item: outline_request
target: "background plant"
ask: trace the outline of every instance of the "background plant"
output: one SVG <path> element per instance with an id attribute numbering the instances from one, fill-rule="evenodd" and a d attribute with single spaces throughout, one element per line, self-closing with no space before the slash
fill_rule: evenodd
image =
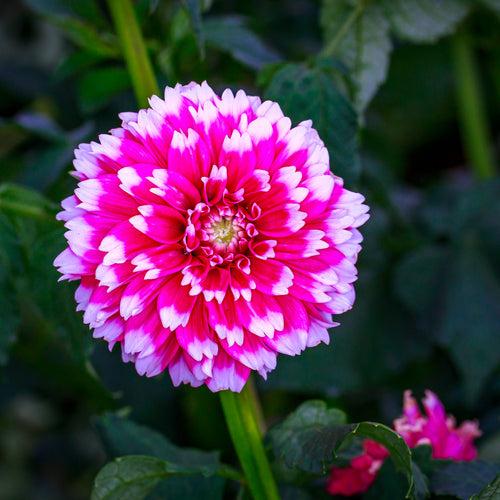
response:
<path id="1" fill-rule="evenodd" d="M 297 121 L 311 117 L 330 150 L 334 169 L 353 187 L 366 194 L 373 211 L 361 260 L 357 306 L 332 334 L 332 345 L 312 349 L 298 358 L 282 359 L 265 384 L 260 384 L 267 424 L 278 423 L 304 399 L 318 398 L 348 414 L 350 423 L 370 420 L 388 423 L 399 413 L 402 389 L 433 388 L 459 419 L 478 417 L 485 434 L 480 445 L 483 460 L 500 461 L 498 423 L 500 408 L 498 329 L 500 322 L 499 202 L 495 160 L 498 156 L 500 105 L 499 3 L 494 0 L 415 0 L 242 2 L 140 1 L 135 6 L 159 85 L 207 79 L 215 88 L 240 87 L 279 101 L 286 113 Z M 239 481 L 211 450 L 221 450 L 224 463 L 235 463 L 217 398 L 203 390 L 173 390 L 166 378 L 142 379 L 92 339 L 74 309 L 71 285 L 57 285 L 52 260 L 63 246 L 62 227 L 53 220 L 57 202 L 70 192 L 73 182 L 67 175 L 74 146 L 117 124 L 117 112 L 136 108 L 132 85 L 106 4 L 96 1 L 29 0 L 1 5 L 0 135 L 0 360 L 3 364 L 0 392 L 0 481 L 6 498 L 87 498 L 95 475 L 107 459 L 127 455 L 146 455 L 146 465 L 160 472 L 152 496 L 216 497 L 237 492 Z M 353 429 L 342 414 L 309 402 L 273 431 L 268 440 L 284 495 L 321 495 L 323 475 L 333 459 L 333 451 Z M 298 419 L 326 436 L 336 435 L 324 449 L 287 441 L 297 448 L 282 450 L 279 435 Z M 431 477 L 427 490 L 467 497 L 463 490 L 449 491 L 437 481 L 425 456 L 412 457 L 421 473 Z M 382 482 L 395 484 L 391 461 L 378 480 L 378 498 L 398 498 Z M 422 496 L 426 493 L 408 462 L 406 469 Z M 119 421 L 114 412 L 126 407 L 129 419 Z M 452 471 L 449 484 L 456 484 L 463 471 Z M 477 492 L 486 469 L 478 469 Z M 196 475 L 172 477 L 173 471 Z M 402 492 L 409 488 L 402 474 Z"/>

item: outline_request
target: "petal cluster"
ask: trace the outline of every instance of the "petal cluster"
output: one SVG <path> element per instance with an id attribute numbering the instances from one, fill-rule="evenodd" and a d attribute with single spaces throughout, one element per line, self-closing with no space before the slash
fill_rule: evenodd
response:
<path id="1" fill-rule="evenodd" d="M 327 492 L 333 495 L 339 495 L 350 496 L 359 494 L 368 490 L 375 480 L 378 471 L 382 466 L 384 461 L 389 455 L 388 451 L 380 444 L 372 440 L 365 440 L 363 443 L 363 453 L 351 460 L 349 467 L 336 467 L 332 469 L 327 484 Z"/>
<path id="2" fill-rule="evenodd" d="M 457 427 L 454 417 L 448 416 L 442 403 L 434 393 L 428 390 L 422 402 L 425 410 L 425 416 L 421 412 L 419 406 L 409 390 L 404 392 L 403 409 L 403 415 L 394 421 L 394 428 L 403 438 L 408 446 L 412 448 L 421 445 L 431 446 L 433 459 L 450 459 L 456 461 L 470 461 L 476 459 L 477 451 L 474 445 L 474 440 L 481 435 L 477 422 L 473 421 L 465 421 Z M 351 460 L 348 467 L 336 467 L 332 468 L 327 484 L 327 492 L 347 496 L 356 495 L 367 491 L 374 481 L 377 473 L 389 453 L 382 445 L 370 440 L 364 440 L 363 445 L 363 453 Z"/>
<path id="3" fill-rule="evenodd" d="M 121 114 L 122 126 L 98 137 L 100 141 L 80 145 L 75 154 L 73 174 L 79 182 L 74 194 L 63 201 L 59 219 L 65 221 L 68 246 L 54 261 L 65 280 L 80 280 L 75 299 L 95 337 L 106 339 L 110 348 L 119 343 L 124 361 L 134 362 L 138 373 L 152 377 L 168 369 L 174 384 L 206 385 L 212 390 L 241 390 L 252 369 L 264 376 L 276 366 L 277 354 L 296 355 L 307 348 L 329 340 L 328 328 L 334 326 L 332 316 L 350 309 L 354 300 L 355 263 L 362 239 L 358 229 L 369 217 L 363 197 L 344 188 L 342 179 L 331 174 L 328 152 L 309 120 L 294 127 L 276 103 L 226 89 L 220 97 L 205 83 L 165 88 L 164 100 L 153 95 L 148 109 Z"/>
<path id="4" fill-rule="evenodd" d="M 474 440 L 481 435 L 477 422 L 473 421 L 464 421 L 458 428 L 454 417 L 447 415 L 444 406 L 437 396 L 431 391 L 427 390 L 422 401 L 425 411 L 425 415 L 421 414 L 418 404 L 412 396 L 411 391 L 405 391 L 404 398 L 403 415 L 394 421 L 394 428 L 402 436 L 410 448 L 424 444 L 431 446 L 433 459 L 449 459 L 457 461 L 470 461 L 476 459 L 477 451 L 474 445 Z"/>

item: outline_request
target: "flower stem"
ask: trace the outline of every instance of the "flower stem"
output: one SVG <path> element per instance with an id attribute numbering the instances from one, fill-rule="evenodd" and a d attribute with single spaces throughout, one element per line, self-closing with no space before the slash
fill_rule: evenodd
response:
<path id="1" fill-rule="evenodd" d="M 452 54 L 455 68 L 456 90 L 461 131 L 465 149 L 475 175 L 479 179 L 492 178 L 495 174 L 495 166 L 491 148 L 486 115 L 480 89 L 479 72 L 470 41 L 466 33 L 462 31 L 457 33 L 452 40 Z"/>
<path id="2" fill-rule="evenodd" d="M 239 394 L 228 391 L 221 391 L 220 397 L 228 428 L 239 459 L 242 466 L 252 495 L 255 500 L 279 500 L 278 492 L 262 442 L 259 427 L 255 416 L 256 410 L 255 406 L 256 402 L 248 383 Z"/>
<path id="3" fill-rule="evenodd" d="M 137 100 L 140 106 L 147 106 L 149 97 L 154 94 L 158 94 L 159 90 L 152 66 L 147 53 L 144 41 L 135 13 L 131 0 L 108 0 L 108 4 L 115 28 L 120 39 L 123 53 L 132 82 Z"/>

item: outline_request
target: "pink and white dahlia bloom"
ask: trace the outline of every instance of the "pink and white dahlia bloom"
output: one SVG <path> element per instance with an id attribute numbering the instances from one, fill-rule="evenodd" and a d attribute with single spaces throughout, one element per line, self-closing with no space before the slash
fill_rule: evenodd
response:
<path id="1" fill-rule="evenodd" d="M 105 339 L 111 348 L 119 342 L 124 360 L 134 362 L 139 375 L 155 376 L 168 368 L 173 384 L 207 385 L 213 391 L 228 389 L 240 392 L 252 369 L 264 376 L 276 366 L 277 354 L 296 355 L 308 347 L 329 341 L 328 328 L 336 325 L 330 318 L 351 308 L 354 298 L 355 264 L 362 238 L 357 228 L 369 218 L 363 197 L 344 188 L 342 179 L 330 173 L 328 152 L 309 120 L 292 127 L 290 119 L 284 116 L 278 104 L 227 89 L 220 97 L 205 83 L 166 88 L 164 99 L 152 96 L 149 109 L 121 114 L 122 126 L 98 137 L 100 141 L 80 145 L 75 154 L 73 175 L 80 181 L 73 195 L 64 200 L 58 218 L 66 222 L 68 247 L 54 260 L 64 279 L 81 281 L 74 297 L 95 337 Z"/>

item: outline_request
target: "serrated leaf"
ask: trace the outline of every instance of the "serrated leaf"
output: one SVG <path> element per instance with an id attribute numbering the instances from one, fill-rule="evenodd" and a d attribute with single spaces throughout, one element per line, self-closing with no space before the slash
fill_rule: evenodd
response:
<path id="1" fill-rule="evenodd" d="M 431 480 L 431 491 L 436 494 L 441 495 L 450 495 L 465 500 L 469 499 L 473 495 L 479 492 L 495 479 L 500 470 L 500 465 L 494 464 L 478 460 L 470 462 L 456 462 L 437 469 L 432 475 Z"/>
<path id="2" fill-rule="evenodd" d="M 282 458 L 286 465 L 314 473 L 325 473 L 328 464 L 332 462 L 334 455 L 334 451 L 343 439 L 353 430 L 353 426 L 345 425 L 346 419 L 344 413 L 334 408 L 328 409 L 323 401 L 309 401 L 303 404 L 287 417 L 285 421 L 270 432 L 270 436 L 276 455 Z"/>
<path id="3" fill-rule="evenodd" d="M 325 403 L 321 401 L 307 401 L 300 406 L 280 424 L 271 430 L 269 435 L 276 458 L 282 459 L 289 468 L 295 468 L 314 474 L 325 474 L 333 462 L 338 448 L 348 436 L 358 436 L 372 439 L 384 445 L 389 451 L 396 468 L 406 476 L 409 485 L 408 496 L 413 491 L 413 477 L 411 455 L 410 450 L 401 436 L 382 424 L 370 422 L 363 422 L 356 424 L 345 424 L 345 415 L 337 409 L 328 409 Z"/>
<path id="4" fill-rule="evenodd" d="M 247 27 L 243 18 L 236 16 L 221 16 L 219 17 L 210 17 L 205 20 L 204 29 L 207 44 L 229 53 L 237 60 L 249 67 L 255 69 L 260 69 L 265 65 L 279 62 L 281 58 L 274 50 L 269 47 L 253 32 Z"/>
<path id="5" fill-rule="evenodd" d="M 326 49 L 325 54 L 338 58 L 348 67 L 353 84 L 353 99 L 357 109 L 361 112 L 365 109 L 386 77 L 389 63 L 389 55 L 392 48 L 389 33 L 389 24 L 381 7 L 374 3 L 365 6 L 354 22 L 344 34 L 340 31 L 358 6 L 347 0 L 324 0 L 321 15 L 321 24 L 323 29 Z M 334 50 L 329 50 L 329 44 L 335 44 Z"/>
<path id="6" fill-rule="evenodd" d="M 360 171 L 360 164 L 358 154 L 357 123 L 357 115 L 349 102 L 336 88 L 333 80 L 329 75 L 318 68 L 309 68 L 305 65 L 293 64 L 288 64 L 275 73 L 265 93 L 266 98 L 277 101 L 285 114 L 291 118 L 295 123 L 305 120 L 311 119 L 321 138 L 325 143 L 330 155 L 330 165 L 333 172 L 345 179 L 347 183 L 353 182 L 358 178 Z"/>
<path id="7" fill-rule="evenodd" d="M 399 37 L 414 42 L 433 42 L 440 38 L 453 32 L 460 21 L 465 17 L 469 10 L 470 3 L 466 0 L 383 0 L 383 6 L 390 21 L 392 28 Z"/>
<path id="8" fill-rule="evenodd" d="M 161 480 L 172 476 L 185 475 L 201 475 L 209 476 L 216 473 L 216 469 L 206 466 L 197 466 L 177 465 L 155 457 L 132 455 L 118 458 L 105 466 L 98 474 L 95 480 L 91 498 L 95 500 L 142 500 L 156 487 Z"/>
<path id="9" fill-rule="evenodd" d="M 476 495 L 475 494 L 470 500 L 497 500 L 500 496 L 500 474 L 498 474 L 494 480 Z"/>
<path id="10" fill-rule="evenodd" d="M 61 227 L 56 229 L 46 228 L 45 233 L 37 238 L 30 249 L 30 263 L 27 275 L 30 280 L 30 291 L 36 303 L 49 323 L 54 333 L 58 335 L 68 349 L 74 360 L 82 365 L 84 365 L 93 347 L 92 337 L 87 327 L 83 322 L 81 315 L 76 313 L 76 307 L 74 297 L 76 287 L 75 283 L 58 283 L 59 275 L 53 264 L 54 259 L 65 247 L 66 243 L 63 234 L 65 229 Z"/>
<path id="11" fill-rule="evenodd" d="M 112 458 L 124 455 L 150 455 L 180 465 L 217 468 L 219 464 L 218 453 L 201 451 L 196 449 L 182 448 L 174 445 L 159 433 L 153 430 L 112 414 L 107 414 L 97 420 L 97 427 L 106 449 Z M 213 476 L 209 478 L 200 477 L 194 482 L 190 478 L 180 477 L 171 478 L 160 482 L 153 491 L 161 498 L 191 498 L 218 499 L 222 497 L 224 481 L 221 477 Z"/>
<path id="12" fill-rule="evenodd" d="M 464 378 L 466 394 L 470 402 L 476 398 L 487 378 L 500 363 L 500 353 L 498 349 L 498 326 L 500 322 L 500 285 L 486 254 L 482 250 L 475 234 L 464 234 L 462 243 L 450 265 L 450 278 L 444 306 L 444 315 L 440 331 L 440 340 L 447 348 Z"/>

